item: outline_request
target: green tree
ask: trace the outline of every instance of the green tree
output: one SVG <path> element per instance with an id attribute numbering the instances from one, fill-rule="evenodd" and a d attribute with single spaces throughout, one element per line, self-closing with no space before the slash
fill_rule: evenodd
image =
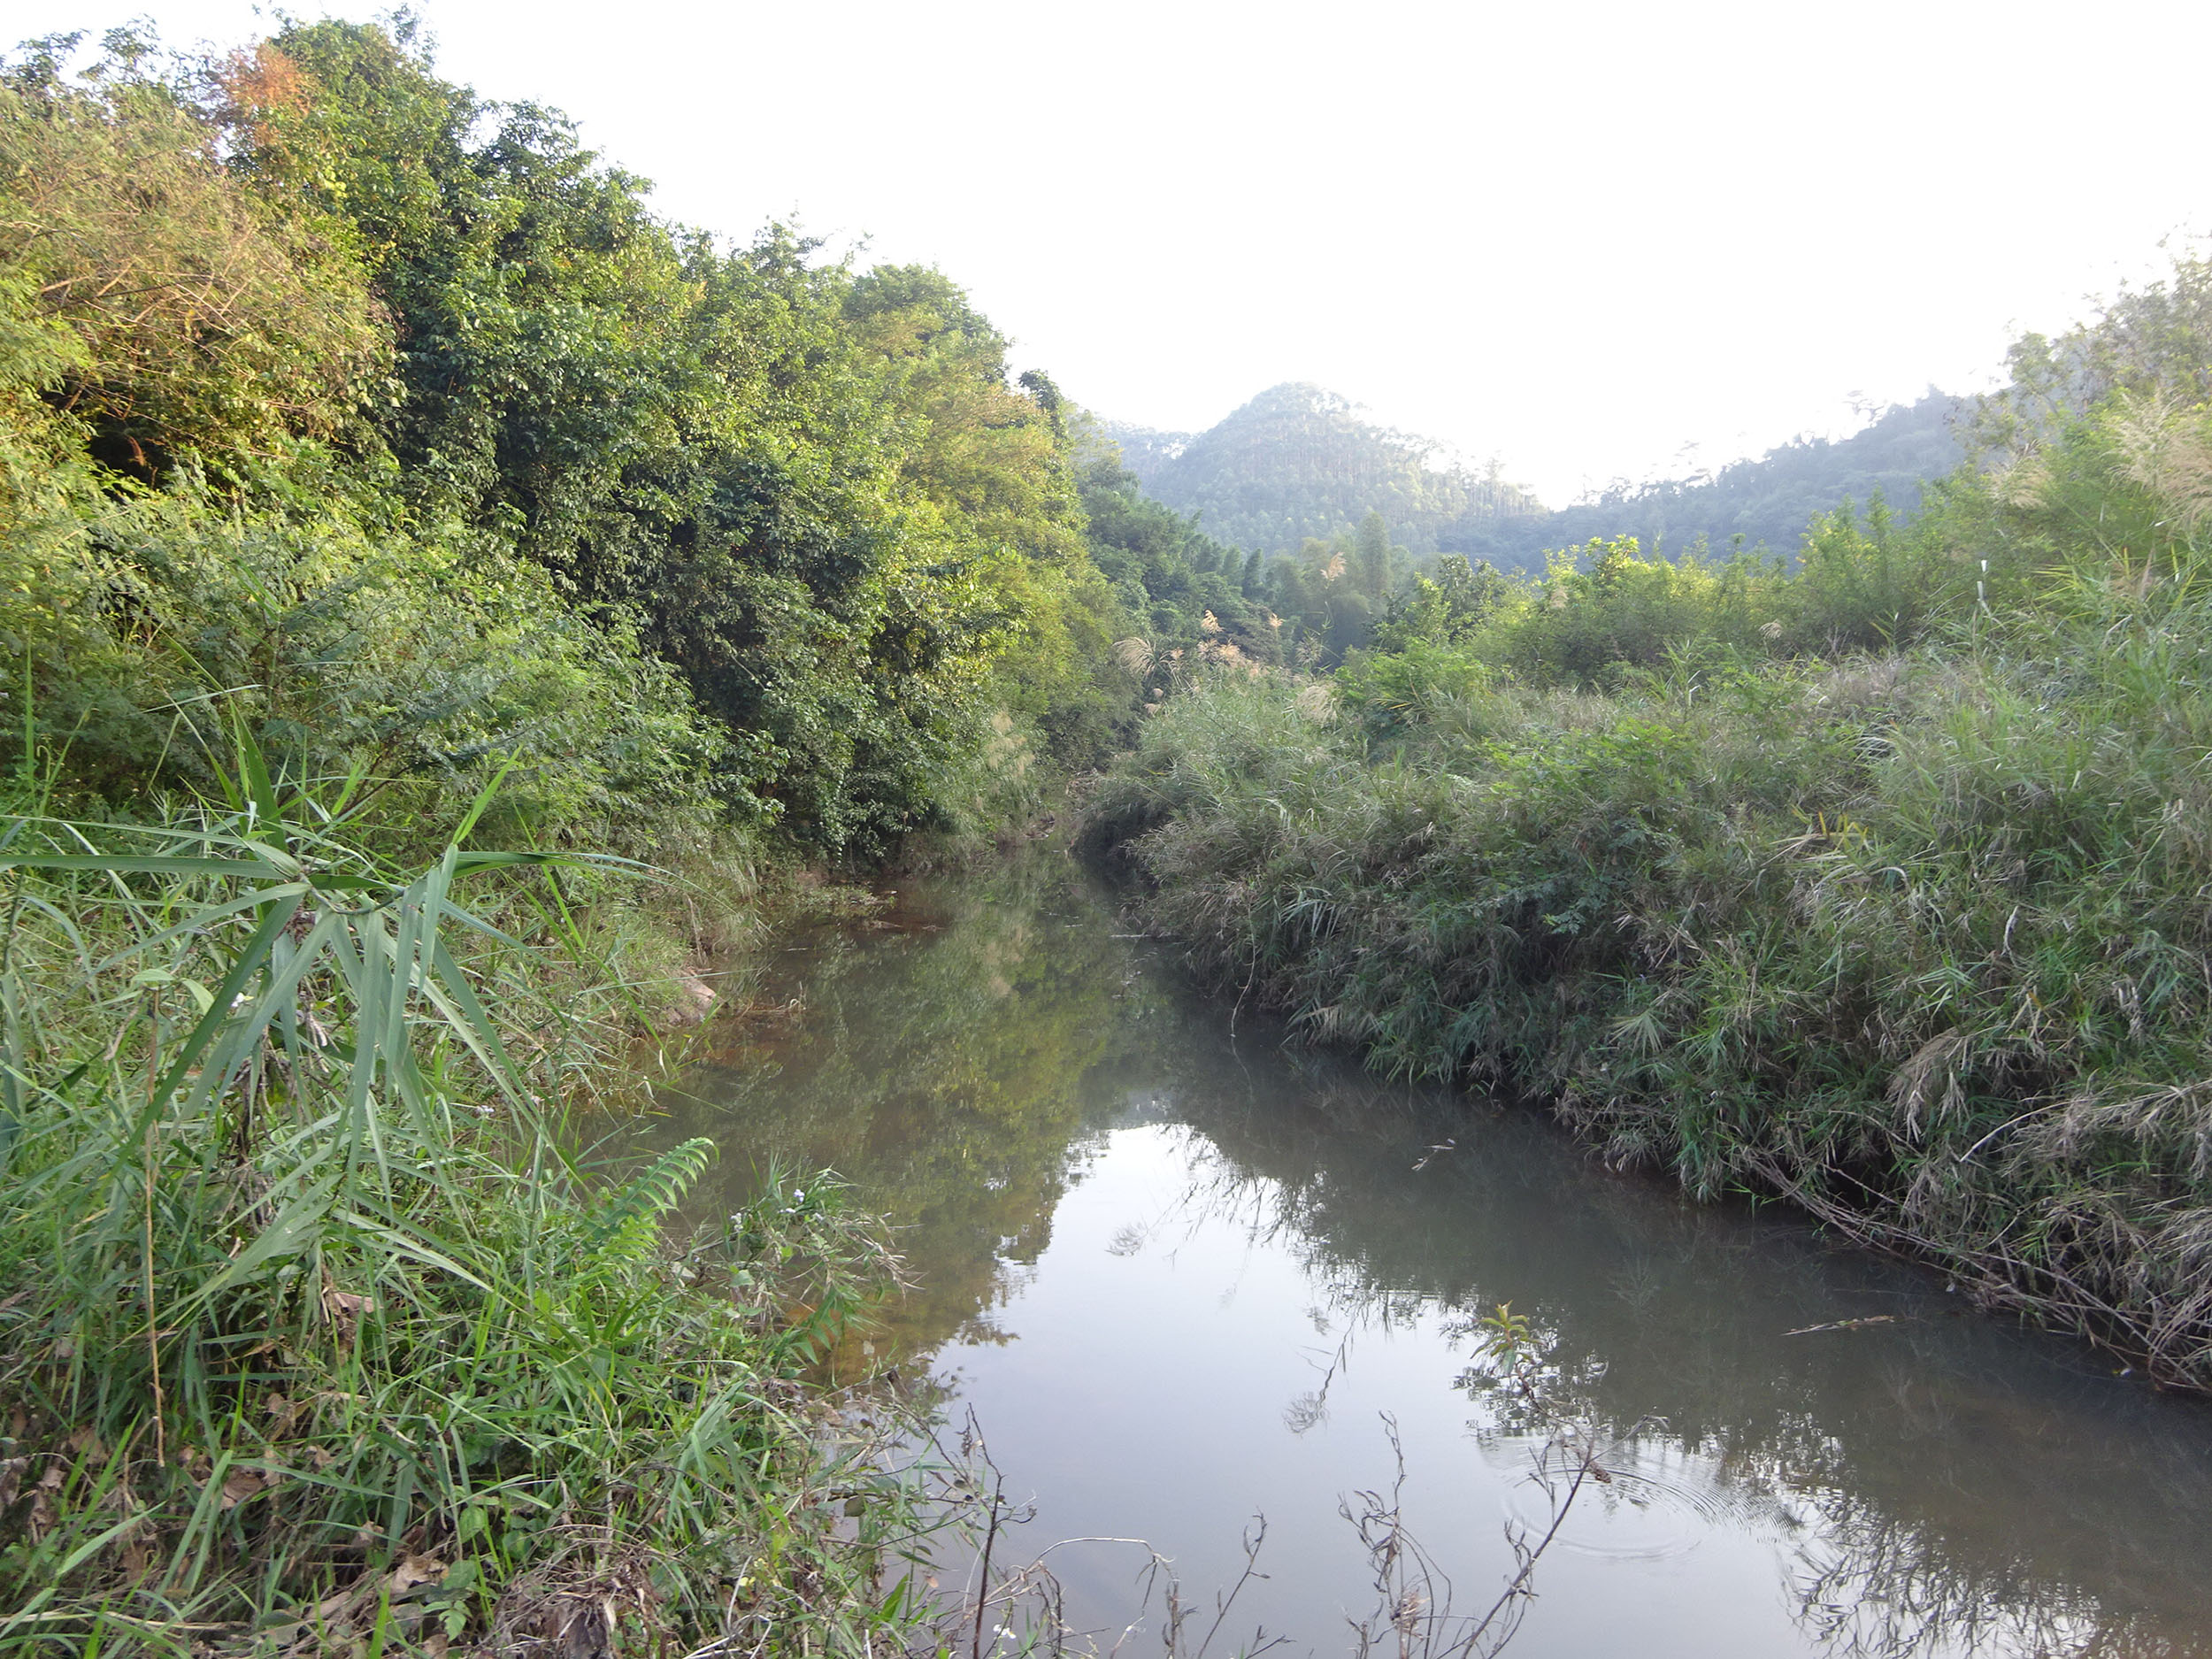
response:
<path id="1" fill-rule="evenodd" d="M 151 484 L 185 464 L 234 481 L 249 467 L 282 454 L 295 438 L 334 436 L 391 353 L 360 269 L 334 242 L 328 220 L 280 212 L 225 175 L 210 127 L 168 86 L 142 69 L 139 44 L 126 38 L 85 83 L 64 82 L 57 62 L 78 37 L 66 36 L 13 68 L 0 86 L 0 265 L 25 283 L 32 314 L 66 331 L 76 345 L 51 362 L 43 391 L 50 404 L 83 426 L 89 454 L 107 466 Z"/>
<path id="2" fill-rule="evenodd" d="M 408 30 L 326 22 L 290 26 L 220 78 L 240 169 L 273 196 L 344 222 L 403 342 L 393 396 L 376 419 L 411 510 L 477 526 L 554 572 L 582 605 L 680 670 L 695 697 L 731 733 L 718 781 L 729 809 L 832 851 L 879 851 L 907 830 L 956 817 L 1006 706 L 1033 723 L 1083 701 L 1111 632 L 1100 618 L 1111 606 L 1086 561 L 1081 512 L 1057 410 L 1006 383 L 1003 340 L 938 273 L 899 268 L 858 276 L 779 227 L 730 250 L 652 217 L 639 180 L 600 163 L 557 114 L 530 104 L 494 105 L 441 80 Z"/>
<path id="3" fill-rule="evenodd" d="M 1371 509 L 1362 520 L 1354 546 L 1353 573 L 1360 590 L 1372 601 L 1386 598 L 1393 585 L 1394 562 L 1388 526 L 1380 511 Z"/>

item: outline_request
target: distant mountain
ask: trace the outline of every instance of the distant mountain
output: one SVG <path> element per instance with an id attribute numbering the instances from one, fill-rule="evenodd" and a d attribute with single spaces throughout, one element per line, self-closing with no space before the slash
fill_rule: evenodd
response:
<path id="1" fill-rule="evenodd" d="M 1470 514 L 1438 533 L 1439 549 L 1490 559 L 1499 566 L 1537 564 L 1544 549 L 1579 546 L 1593 538 L 1634 534 L 1645 548 L 1679 553 L 1701 539 L 1718 552 L 1741 535 L 1745 545 L 1794 556 L 1809 519 L 1849 498 L 1863 508 L 1878 490 L 1893 511 L 1909 513 L 1919 505 L 1922 483 L 1955 470 L 1964 454 L 1953 425 L 1960 401 L 1932 389 L 1911 405 L 1893 405 L 1858 433 L 1841 440 L 1800 439 L 1701 478 L 1616 486 L 1594 498 L 1531 519 Z"/>
<path id="2" fill-rule="evenodd" d="M 1348 400 L 1313 385 L 1285 384 L 1263 392 L 1206 431 L 1191 435 L 1106 422 L 1103 431 L 1120 445 L 1124 461 L 1153 498 L 1183 513 L 1196 513 L 1202 531 L 1221 542 L 1270 552 L 1294 551 L 1307 537 L 1325 539 L 1351 534 L 1370 511 L 1380 511 L 1395 542 L 1419 556 L 1435 552 L 1447 527 L 1481 526 L 1498 518 L 1541 514 L 1540 503 L 1516 487 L 1451 461 L 1439 443 L 1368 423 Z"/>
<path id="3" fill-rule="evenodd" d="M 1578 546 L 1594 538 L 1635 534 L 1646 547 L 1679 552 L 1701 539 L 1723 550 L 1736 538 L 1793 555 L 1810 518 L 1849 498 L 1863 505 L 1878 491 L 1901 513 L 1917 508 L 1922 481 L 1951 472 L 1962 455 L 1952 422 L 1958 401 L 1932 389 L 1916 403 L 1887 409 L 1862 431 L 1842 440 L 1801 439 L 1701 477 L 1619 486 L 1555 511 L 1489 469 L 1479 472 L 1448 460 L 1441 444 L 1364 422 L 1351 402 L 1316 386 L 1289 383 L 1265 391 L 1208 430 L 1191 434 L 1109 422 L 1102 426 L 1149 497 L 1198 519 L 1204 533 L 1219 541 L 1268 552 L 1294 551 L 1305 539 L 1347 536 L 1371 509 L 1381 512 L 1394 542 L 1413 553 L 1462 552 L 1505 567 L 1540 565 L 1545 549 Z"/>

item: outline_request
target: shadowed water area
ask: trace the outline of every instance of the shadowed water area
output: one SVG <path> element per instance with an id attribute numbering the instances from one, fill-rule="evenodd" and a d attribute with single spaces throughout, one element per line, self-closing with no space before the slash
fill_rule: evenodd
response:
<path id="1" fill-rule="evenodd" d="M 710 1216 L 749 1199 L 770 1160 L 836 1170 L 895 1224 L 920 1287 L 887 1310 L 871 1361 L 937 1379 L 954 1420 L 973 1409 L 1011 1497 L 1035 1503 L 997 1558 L 1010 1565 L 1073 1537 L 1142 1538 L 1172 1562 L 1202 1629 L 1246 1564 L 1241 1541 L 1264 1515 L 1265 1542 L 1212 1651 L 1248 1647 L 1258 1624 L 1298 1652 L 1340 1653 L 1377 1602 L 1369 1554 L 1340 1507 L 1393 1482 L 1392 1422 L 1405 1455 L 1402 1517 L 1466 1612 L 1486 1607 L 1515 1570 L 1509 1528 L 1539 1537 L 1555 1517 L 1531 1458 L 1564 1424 L 1598 1440 L 1609 1481 L 1586 1484 L 1540 1563 L 1513 1655 L 2212 1654 L 2212 1409 L 2143 1389 L 2084 1349 L 1972 1310 L 1937 1277 L 1832 1245 L 1792 1217 L 1688 1204 L 1662 1182 L 1606 1172 L 1543 1119 L 1442 1090 L 1386 1086 L 1346 1062 L 1286 1046 L 1281 1028 L 1193 995 L 1176 977 L 1171 946 L 1133 937 L 1064 858 L 1039 856 L 982 880 L 907 890 L 871 922 L 795 941 L 770 989 L 786 1012 L 733 1025 L 715 1058 L 664 1094 L 655 1141 L 708 1134 L 725 1150 L 688 1209 Z M 1075 1624 L 1154 1650 L 1159 1609 L 1142 1601 L 1137 1547 L 1082 1542 L 1050 1552 Z M 1478 1322 L 1503 1301 L 1529 1320 L 1535 1363 L 1505 1385 Z"/>

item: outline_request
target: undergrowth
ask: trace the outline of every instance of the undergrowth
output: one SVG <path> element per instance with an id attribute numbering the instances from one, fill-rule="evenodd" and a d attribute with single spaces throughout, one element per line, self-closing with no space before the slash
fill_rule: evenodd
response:
<path id="1" fill-rule="evenodd" d="M 242 726 L 232 803 L 127 826 L 17 814 L 0 845 L 6 926 L 0 999 L 0 1653 L 507 1651 L 642 1652 L 725 1639 L 756 1652 L 866 1652 L 915 1617 L 895 1569 L 917 1512 L 872 1454 L 872 1434 L 807 1379 L 843 1320 L 881 1286 L 889 1265 L 875 1233 L 839 1209 L 833 1183 L 785 1183 L 710 1235 L 671 1246 L 660 1222 L 713 1152 L 694 1141 L 627 1178 L 578 1162 L 558 1113 L 627 1026 L 620 991 L 576 997 L 569 973 L 464 902 L 463 887 L 488 888 L 507 919 L 540 918 L 559 959 L 559 876 L 611 872 L 616 861 L 464 850 L 470 824 L 428 868 L 394 869 L 349 838 L 346 791 L 273 783 Z"/>

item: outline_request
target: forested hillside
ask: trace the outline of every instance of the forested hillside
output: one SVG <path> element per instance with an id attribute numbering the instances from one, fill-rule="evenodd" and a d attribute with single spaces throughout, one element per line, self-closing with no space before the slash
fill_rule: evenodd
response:
<path id="1" fill-rule="evenodd" d="M 1501 566 L 1540 567 L 1545 549 L 1582 546 L 1593 539 L 1633 535 L 1646 549 L 1684 550 L 1701 541 L 1718 552 L 1738 543 L 1794 557 L 1809 524 L 1848 500 L 1863 508 L 1879 495 L 1893 512 L 1909 514 L 1919 506 L 1924 484 L 1953 472 L 1964 454 L 1955 428 L 1961 401 L 1932 390 L 1913 404 L 1892 406 L 1859 432 L 1839 440 L 1801 438 L 1760 456 L 1731 463 L 1709 476 L 1611 487 L 1590 500 L 1540 516 L 1503 518 L 1477 512 L 1438 532 L 1439 548 L 1489 559 Z"/>
<path id="2" fill-rule="evenodd" d="M 1589 503 L 1548 512 L 1525 490 L 1437 463 L 1435 446 L 1363 423 L 1347 402 L 1311 387 L 1285 386 L 1263 395 L 1206 433 L 1193 436 L 1103 423 L 1080 471 L 1099 564 L 1115 578 L 1125 613 L 1162 650 L 1201 647 L 1214 636 L 1254 661 L 1336 664 L 1386 629 L 1416 570 L 1488 594 L 1508 572 L 1540 578 L 1555 557 L 1595 558 L 1598 546 L 1631 538 L 1646 555 L 1702 551 L 1704 557 L 1794 560 L 1817 521 L 1847 504 L 1907 515 L 1918 506 L 1924 480 L 1946 476 L 1962 459 L 1955 401 L 1932 392 L 1915 405 L 1891 409 L 1849 439 L 1803 439 L 1707 478 L 1618 488 Z M 1127 555 L 1141 522 L 1147 553 L 1138 594 Z"/>
<path id="3" fill-rule="evenodd" d="M 1308 538 L 1325 540 L 1351 534 L 1371 511 L 1380 512 L 1394 540 L 1419 557 L 1435 551 L 1445 527 L 1515 518 L 1540 511 L 1533 498 L 1491 472 L 1479 473 L 1450 461 L 1435 443 L 1364 421 L 1349 401 L 1317 387 L 1289 383 L 1266 390 L 1203 433 L 1187 435 L 1107 425 L 1104 434 L 1120 443 L 1125 461 L 1154 498 L 1196 519 L 1208 534 L 1231 545 L 1270 554 L 1293 552 Z"/>
<path id="4" fill-rule="evenodd" d="M 1634 535 L 1646 549 L 1684 549 L 1701 541 L 1717 552 L 1740 542 L 1793 557 L 1809 522 L 1848 500 L 1864 507 L 1879 493 L 1894 512 L 1916 509 L 1924 481 L 1947 474 L 1962 457 L 1953 426 L 1959 401 L 1933 391 L 1911 405 L 1893 406 L 1847 439 L 1803 438 L 1701 477 L 1613 486 L 1592 499 L 1555 511 L 1500 477 L 1494 465 L 1480 474 L 1441 461 L 1440 445 L 1363 422 L 1348 402 L 1314 387 L 1282 386 L 1263 394 L 1205 432 L 1193 434 L 1109 423 L 1102 428 L 1149 496 L 1190 517 L 1218 541 L 1272 554 L 1294 552 L 1306 541 L 1346 538 L 1370 511 L 1379 512 L 1394 541 L 1419 560 L 1438 552 L 1460 553 L 1502 569 L 1541 569 L 1547 550 L 1580 547 L 1593 539 Z"/>

